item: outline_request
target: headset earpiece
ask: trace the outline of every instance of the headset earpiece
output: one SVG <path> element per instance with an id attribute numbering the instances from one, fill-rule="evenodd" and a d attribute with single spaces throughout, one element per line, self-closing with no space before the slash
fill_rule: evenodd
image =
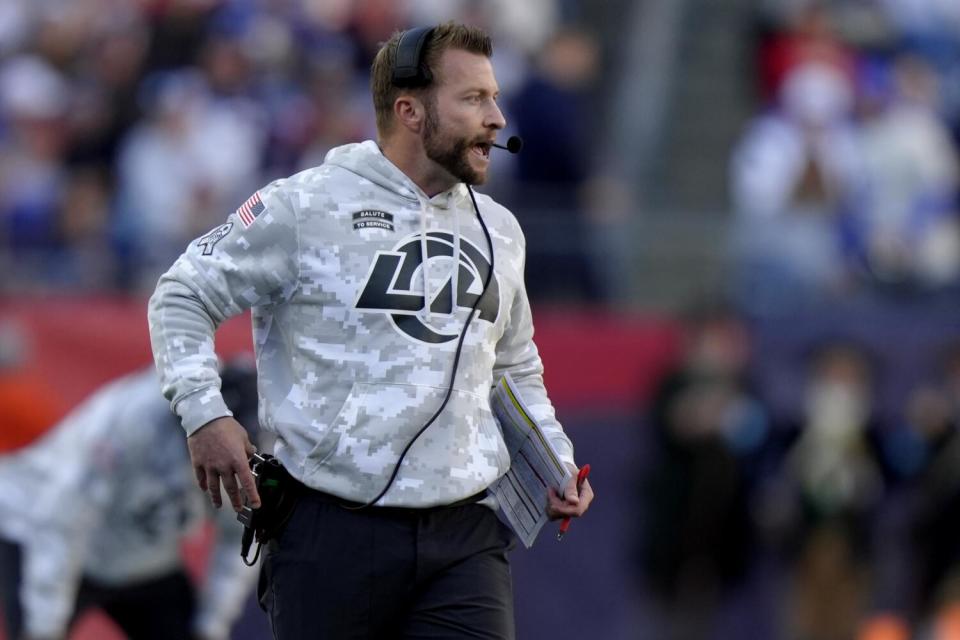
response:
<path id="1" fill-rule="evenodd" d="M 432 75 L 429 69 L 422 62 L 423 50 L 435 27 L 419 27 L 405 31 L 398 41 L 392 80 L 394 86 L 404 88 L 417 88 L 427 86 L 432 80 Z"/>

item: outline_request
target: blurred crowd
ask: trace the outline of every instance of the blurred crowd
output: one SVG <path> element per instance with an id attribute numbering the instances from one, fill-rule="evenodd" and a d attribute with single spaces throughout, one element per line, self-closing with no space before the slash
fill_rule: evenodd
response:
<path id="1" fill-rule="evenodd" d="M 960 3 L 950 0 L 770 0 L 756 3 L 750 78 L 757 107 L 732 151 L 730 165 L 732 293 L 729 305 L 710 305 L 683 319 L 687 334 L 685 355 L 663 382 L 643 421 L 649 452 L 639 476 L 642 508 L 635 551 L 657 636 L 677 639 L 763 637 L 803 640 L 945 640 L 960 637 L 960 353 L 953 300 L 960 288 Z"/>
<path id="2" fill-rule="evenodd" d="M 758 101 L 757 115 L 750 121 L 734 151 L 730 166 L 732 203 L 735 213 L 736 288 L 742 304 L 759 311 L 803 301 L 834 300 L 862 293 L 925 294 L 953 290 L 960 281 L 960 152 L 960 3 L 938 0 L 843 0 L 828 2 L 776 0 L 762 3 L 756 19 L 753 80 Z"/>
<path id="3" fill-rule="evenodd" d="M 658 638 L 715 640 L 750 637 L 792 640 L 953 640 L 960 629 L 960 380 L 960 342 L 934 345 L 926 370 L 906 381 L 902 402 L 888 409 L 880 400 L 899 371 L 886 350 L 854 332 L 830 331 L 792 342 L 793 358 L 773 349 L 776 362 L 759 368 L 757 362 L 771 356 L 760 348 L 769 330 L 752 324 L 728 305 L 707 305 L 686 317 L 683 355 L 661 383 L 642 424 L 648 454 L 638 473 L 639 529 L 634 549 L 649 607 L 644 616 Z M 786 378 L 796 368 L 796 387 L 789 402 L 779 401 L 764 374 L 775 369 Z"/>
<path id="4" fill-rule="evenodd" d="M 532 216 L 531 268 L 547 290 L 562 295 L 564 278 L 574 278 L 573 296 L 596 299 L 600 293 L 583 260 L 557 258 L 570 248 L 555 246 L 558 239 L 576 237 L 580 194 L 589 155 L 587 97 L 600 63 L 594 36 L 573 25 L 580 3 L 560 0 L 510 1 L 350 0 L 8 0 L 0 4 L 0 265 L 2 290 L 146 291 L 191 239 L 217 225 L 263 183 L 320 163 L 331 146 L 376 137 L 368 84 L 368 67 L 377 46 L 397 28 L 457 19 L 488 28 L 496 43 L 494 61 L 511 130 L 528 139 L 527 150 L 516 159 L 500 155 L 489 188 L 508 205 L 539 204 Z M 557 215 L 553 224 L 536 225 L 542 211 Z"/>

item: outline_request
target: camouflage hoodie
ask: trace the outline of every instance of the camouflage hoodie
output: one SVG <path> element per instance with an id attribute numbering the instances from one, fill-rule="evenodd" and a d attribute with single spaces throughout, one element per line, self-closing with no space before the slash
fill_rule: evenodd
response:
<path id="1" fill-rule="evenodd" d="M 149 306 L 150 336 L 164 391 L 189 435 L 211 419 L 230 414 L 220 396 L 212 333 L 221 321 L 251 307 L 258 364 L 261 427 L 277 434 L 275 453 L 294 477 L 311 487 L 354 501 L 368 501 L 381 490 L 406 444 L 439 407 L 449 383 L 459 335 L 489 271 L 489 250 L 464 184 L 430 198 L 382 154 L 373 140 L 331 149 L 324 164 L 263 187 L 219 227 L 195 241 L 160 280 Z M 557 421 L 543 385 L 541 360 L 532 338 L 533 326 L 523 280 L 525 238 L 511 212 L 479 193 L 477 202 L 494 244 L 495 274 L 465 337 L 453 391 L 447 407 L 407 453 L 394 486 L 377 504 L 420 507 L 447 504 L 484 489 L 509 468 L 509 457 L 489 406 L 491 386 L 508 371 L 567 462 L 572 462 L 572 447 Z"/>

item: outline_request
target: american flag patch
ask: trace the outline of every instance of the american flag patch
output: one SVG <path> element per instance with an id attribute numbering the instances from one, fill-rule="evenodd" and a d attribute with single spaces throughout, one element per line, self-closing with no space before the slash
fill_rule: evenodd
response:
<path id="1" fill-rule="evenodd" d="M 256 192 L 242 205 L 235 211 L 245 229 L 250 227 L 258 216 L 264 211 L 265 207 L 261 200 L 258 192 Z"/>

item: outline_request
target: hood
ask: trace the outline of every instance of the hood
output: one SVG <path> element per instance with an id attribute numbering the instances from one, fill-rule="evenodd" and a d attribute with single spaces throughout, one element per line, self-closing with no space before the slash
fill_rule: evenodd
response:
<path id="1" fill-rule="evenodd" d="M 435 207 L 443 209 L 451 208 L 460 198 L 467 197 L 465 186 L 461 183 L 430 198 L 405 174 L 388 159 L 383 154 L 376 142 L 371 139 L 360 143 L 352 143 L 336 147 L 330 150 L 325 157 L 325 163 L 346 169 L 393 193 L 415 202 L 426 202 Z"/>
<path id="2" fill-rule="evenodd" d="M 452 265 L 449 277 L 452 283 L 452 293 L 454 308 L 456 308 L 459 289 L 460 237 L 460 224 L 459 215 L 456 211 L 456 204 L 463 199 L 469 199 L 466 185 L 458 183 L 454 187 L 429 198 L 414 182 L 384 155 L 375 141 L 368 140 L 363 142 L 344 145 L 331 149 L 325 157 L 325 164 L 337 166 L 352 172 L 380 187 L 403 198 L 419 203 L 421 256 L 427 256 L 427 215 L 430 208 L 454 210 L 454 215 L 449 216 L 452 223 L 454 236 Z M 428 268 L 420 268 L 424 304 L 417 313 L 426 321 L 431 320 L 435 289 L 431 284 Z"/>

